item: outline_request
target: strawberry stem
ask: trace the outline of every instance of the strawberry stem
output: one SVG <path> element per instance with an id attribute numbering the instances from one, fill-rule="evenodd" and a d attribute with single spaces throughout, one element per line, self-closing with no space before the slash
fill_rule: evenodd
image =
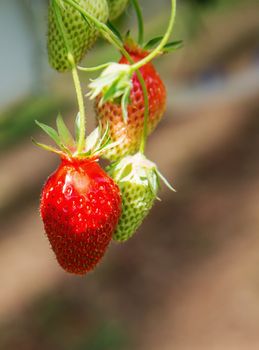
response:
<path id="1" fill-rule="evenodd" d="M 81 86 L 79 77 L 76 65 L 74 58 L 67 35 L 66 31 L 61 14 L 59 4 L 57 0 L 53 0 L 54 10 L 55 16 L 66 47 L 68 60 L 72 68 L 72 75 L 76 92 L 78 102 L 79 110 L 80 122 L 79 120 L 80 125 L 80 129 L 78 142 L 77 147 L 77 152 L 80 153 L 83 151 L 85 145 L 86 123 L 85 108 L 84 103 L 84 99 Z"/>
<path id="2" fill-rule="evenodd" d="M 132 66 L 132 70 L 135 71 L 140 68 L 144 65 L 148 63 L 161 53 L 161 51 L 169 40 L 170 37 L 172 32 L 175 20 L 176 14 L 176 0 L 171 0 L 172 7 L 171 8 L 171 14 L 169 24 L 166 32 L 162 40 L 158 46 L 147 56 L 133 65 Z"/>
<path id="3" fill-rule="evenodd" d="M 68 4 L 81 13 L 81 15 L 85 18 L 87 22 L 92 22 L 96 27 L 109 42 L 114 45 L 117 49 L 123 53 L 124 49 L 121 41 L 113 31 L 104 23 L 100 21 L 83 8 L 74 0 L 64 0 L 62 1 Z"/>
<path id="4" fill-rule="evenodd" d="M 144 79 L 142 75 L 139 71 L 137 71 L 137 75 L 142 89 L 144 101 L 144 119 L 143 130 L 141 138 L 140 149 L 139 147 L 139 152 L 143 154 L 145 153 L 145 148 L 147 140 L 148 134 L 148 129 L 149 109 L 149 103 L 148 92 L 146 84 Z"/>
<path id="5" fill-rule="evenodd" d="M 140 5 L 138 0 L 131 0 L 137 16 L 138 24 L 138 43 L 141 47 L 143 45 L 144 39 L 144 30 L 143 17 Z"/>
<path id="6" fill-rule="evenodd" d="M 169 24 L 166 32 L 162 40 L 155 50 L 143 59 L 135 64 L 127 51 L 124 47 L 121 41 L 113 31 L 105 24 L 101 22 L 78 4 L 75 0 L 62 0 L 66 3 L 70 5 L 75 9 L 79 11 L 82 15 L 88 21 L 90 20 L 99 30 L 105 38 L 121 52 L 131 64 L 132 73 L 136 72 L 138 78 L 142 88 L 145 106 L 144 117 L 144 123 L 142 136 L 140 148 L 140 152 L 144 154 L 148 131 L 149 102 L 148 99 L 148 93 L 146 85 L 143 77 L 139 69 L 143 66 L 149 62 L 159 54 L 165 45 L 168 41 L 172 31 L 174 25 L 176 13 L 176 0 L 171 0 L 172 4 L 171 15 Z M 134 0 L 132 0 L 136 10 L 140 27 L 139 32 L 140 40 L 143 40 L 142 36 L 143 34 L 141 27 L 143 24 L 142 16 L 138 2 Z"/>
<path id="7" fill-rule="evenodd" d="M 83 151 L 85 145 L 86 127 L 86 119 L 85 112 L 84 99 L 81 86 L 79 77 L 78 72 L 76 66 L 74 66 L 72 70 L 72 74 L 76 91 L 78 101 L 79 111 L 79 136 L 77 148 L 77 152 L 80 153 Z"/>
<path id="8" fill-rule="evenodd" d="M 108 62 L 97 66 L 91 67 L 84 67 L 78 66 L 78 68 L 77 66 L 78 70 L 85 72 L 94 72 L 100 70 L 101 70 L 108 67 L 112 62 Z"/>
<path id="9" fill-rule="evenodd" d="M 101 22 L 93 16 L 73 0 L 62 0 L 70 5 L 81 13 L 84 18 L 93 22 L 96 27 L 102 32 L 103 36 L 124 55 L 131 65 L 135 64 L 130 55 L 124 47 L 121 41 L 111 29 L 105 24 Z M 144 101 L 144 121 L 143 130 L 140 148 L 140 152 L 144 154 L 148 131 L 149 102 L 148 97 L 148 93 L 145 81 L 139 69 L 136 69 L 136 73 L 140 83 L 142 89 Z M 137 14 L 140 27 L 139 31 L 140 39 L 143 40 L 143 29 L 140 28 L 143 26 L 143 22 L 142 15 L 138 2 L 133 0 L 134 2 L 134 6 L 138 7 L 138 10 L 136 9 Z M 88 71 L 94 71 L 96 67 L 90 68 L 85 69 L 80 67 L 81 68 L 78 69 Z"/>

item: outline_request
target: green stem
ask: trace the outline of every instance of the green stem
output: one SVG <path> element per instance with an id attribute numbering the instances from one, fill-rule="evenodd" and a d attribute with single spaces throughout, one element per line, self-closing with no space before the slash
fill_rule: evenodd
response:
<path id="1" fill-rule="evenodd" d="M 62 0 L 77 10 L 88 20 L 92 21 L 96 26 L 102 33 L 104 37 L 122 53 L 122 55 L 126 57 L 130 64 L 135 64 L 130 55 L 124 47 L 120 39 L 113 33 L 108 26 L 101 22 L 84 9 L 73 0 Z M 148 134 L 148 128 L 149 106 L 148 93 L 145 81 L 139 69 L 137 69 L 136 72 L 138 78 L 142 89 L 144 101 L 144 122 L 140 148 L 140 152 L 144 154 L 146 142 Z M 84 69 L 79 68 L 83 71 Z"/>
<path id="2" fill-rule="evenodd" d="M 140 5 L 138 0 L 131 0 L 135 10 L 137 16 L 138 24 L 138 43 L 141 47 L 143 45 L 144 39 L 144 30 L 143 17 Z"/>
<path id="3" fill-rule="evenodd" d="M 78 143 L 77 148 L 77 152 L 79 153 L 83 151 L 85 145 L 86 123 L 84 100 L 79 77 L 76 65 L 72 51 L 70 45 L 69 40 L 67 37 L 66 30 L 64 26 L 63 21 L 60 10 L 59 5 L 55 0 L 53 0 L 54 11 L 58 25 L 60 30 L 66 47 L 68 60 L 71 66 L 72 70 L 72 75 L 75 87 L 78 102 L 80 119 L 80 130 Z"/>
<path id="4" fill-rule="evenodd" d="M 80 120 L 79 118 L 79 135 L 77 147 L 77 152 L 80 153 L 84 150 L 85 145 L 86 129 L 86 118 L 85 114 L 84 97 L 83 95 L 79 77 L 78 72 L 76 67 L 75 65 L 72 69 L 72 74 L 74 82 L 76 92 L 78 101 Z"/>
<path id="5" fill-rule="evenodd" d="M 123 47 L 121 41 L 105 23 L 103 23 L 96 18 L 83 8 L 74 0 L 63 0 L 63 1 L 71 6 L 75 9 L 79 11 L 83 17 L 85 17 L 88 22 L 92 22 L 96 27 L 108 41 L 114 45 L 117 49 L 123 53 L 122 49 Z"/>
<path id="6" fill-rule="evenodd" d="M 159 55 L 161 51 L 168 41 L 172 32 L 175 20 L 176 14 L 176 0 L 171 0 L 172 7 L 171 8 L 171 14 L 169 24 L 166 32 L 161 42 L 160 43 L 150 54 L 140 61 L 139 61 L 133 65 L 132 66 L 132 70 L 134 71 L 140 68 L 152 60 L 158 55 Z"/>
<path id="7" fill-rule="evenodd" d="M 87 11 L 80 6 L 75 0 L 62 0 L 66 3 L 70 5 L 75 9 L 76 9 L 88 20 L 94 23 L 97 28 L 108 41 L 112 44 L 128 59 L 127 52 L 123 46 L 122 42 L 106 24 L 101 22 Z M 149 62 L 162 52 L 161 51 L 169 39 L 174 25 L 176 14 L 176 0 L 171 0 L 172 7 L 171 8 L 171 14 L 169 24 L 166 32 L 162 40 L 158 46 L 147 56 L 143 59 L 132 65 L 132 72 L 136 71 L 143 66 Z"/>
<path id="8" fill-rule="evenodd" d="M 145 111 L 143 132 L 141 141 L 140 152 L 144 152 L 148 129 L 147 131 L 149 108 L 148 94 L 145 82 L 142 75 L 139 70 L 143 66 L 149 62 L 158 55 L 168 41 L 169 39 L 174 25 L 176 13 L 176 0 L 171 0 L 172 7 L 171 10 L 171 14 L 169 24 L 166 32 L 162 40 L 158 46 L 147 56 L 143 59 L 135 63 L 133 61 L 120 40 L 107 25 L 101 22 L 96 18 L 77 4 L 75 0 L 62 0 L 74 8 L 78 10 L 86 19 L 92 21 L 106 39 L 118 49 L 127 59 L 132 65 L 132 75 L 135 70 L 140 83 L 142 88 L 145 104 Z"/>
<path id="9" fill-rule="evenodd" d="M 148 92 L 146 84 L 144 79 L 142 75 L 139 71 L 137 71 L 137 75 L 142 89 L 144 101 L 144 119 L 143 130 L 141 138 L 140 149 L 139 147 L 139 152 L 143 154 L 145 153 L 145 148 L 147 140 L 148 134 L 148 129 L 149 109 L 149 103 Z"/>
<path id="10" fill-rule="evenodd" d="M 83 67 L 79 66 L 77 67 L 80 71 L 87 72 L 93 72 L 103 69 L 107 68 L 112 62 L 107 62 L 109 63 L 105 63 L 97 66 L 91 67 Z"/>

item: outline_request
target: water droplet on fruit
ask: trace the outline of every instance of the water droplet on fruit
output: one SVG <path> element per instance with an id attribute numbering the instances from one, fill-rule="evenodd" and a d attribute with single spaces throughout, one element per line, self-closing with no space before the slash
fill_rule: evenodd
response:
<path id="1" fill-rule="evenodd" d="M 72 186 L 68 185 L 65 185 L 63 188 L 63 192 L 66 198 L 71 196 L 73 191 L 73 190 Z"/>
<path id="2" fill-rule="evenodd" d="M 68 207 L 64 206 L 62 209 L 64 213 L 67 213 L 68 211 Z"/>

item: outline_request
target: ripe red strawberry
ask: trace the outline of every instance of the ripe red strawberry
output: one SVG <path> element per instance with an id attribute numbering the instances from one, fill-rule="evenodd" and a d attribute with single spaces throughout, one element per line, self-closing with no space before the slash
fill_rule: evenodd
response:
<path id="1" fill-rule="evenodd" d="M 114 102 L 106 102 L 102 104 L 99 103 L 102 96 L 99 95 L 96 99 L 95 105 L 97 120 L 101 122 L 102 126 L 105 127 L 109 122 L 110 128 L 110 136 L 112 141 L 115 142 L 121 140 L 120 144 L 112 149 L 105 153 L 105 157 L 113 161 L 119 159 L 128 154 L 133 154 L 138 151 L 140 144 L 144 121 L 144 100 L 141 86 L 136 74 L 135 72 L 132 78 L 132 86 L 130 94 L 130 101 L 128 105 L 128 117 L 126 123 L 124 120 L 121 105 Z M 148 63 L 140 69 L 146 84 L 148 92 L 149 104 L 149 110 L 148 131 L 149 135 L 156 127 L 163 115 L 166 107 L 166 89 L 160 77 L 154 67 L 152 63 Z M 148 54 L 142 49 L 132 46 L 126 48 L 132 59 L 136 62 L 140 60 Z M 119 63 L 124 65 L 129 63 L 125 57 L 122 57 Z"/>
<path id="2" fill-rule="evenodd" d="M 110 177 L 103 171 L 94 158 L 81 160 L 70 158 L 63 158 L 59 167 L 55 173 L 50 176 L 42 191 L 40 210 L 46 233 L 60 265 L 68 272 L 78 274 L 84 274 L 93 269 L 103 256 L 110 242 L 120 216 L 121 210 L 121 201 L 119 189 Z"/>
<path id="3" fill-rule="evenodd" d="M 61 163 L 58 169 L 49 177 L 42 191 L 40 210 L 46 233 L 60 265 L 68 272 L 78 274 L 84 274 L 93 269 L 103 256 L 108 246 L 121 214 L 121 198 L 119 189 L 115 182 L 102 170 L 97 161 L 103 151 L 113 146 L 109 141 L 108 127 L 103 135 L 100 127 L 96 129 L 85 139 L 82 151 L 78 149 L 78 136 L 80 131 L 79 114 L 75 124 L 77 137 L 75 141 L 60 115 L 57 119 L 57 130 L 38 122 L 37 123 L 56 143 L 59 149 L 35 142 L 40 147 L 60 155 Z"/>

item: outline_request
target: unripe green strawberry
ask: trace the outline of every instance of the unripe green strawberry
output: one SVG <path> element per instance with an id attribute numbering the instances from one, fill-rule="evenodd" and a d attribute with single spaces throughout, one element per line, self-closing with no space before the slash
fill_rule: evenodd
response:
<path id="1" fill-rule="evenodd" d="M 107 0 L 108 2 L 110 13 L 109 19 L 112 20 L 114 20 L 120 16 L 124 11 L 127 5 L 128 1 L 129 0 Z"/>
<path id="2" fill-rule="evenodd" d="M 69 44 L 76 64 L 80 62 L 88 50 L 92 47 L 96 40 L 99 32 L 93 23 L 88 23 L 78 11 L 69 5 L 60 0 L 61 5 L 59 9 L 63 22 Z M 51 0 L 49 8 L 48 40 L 48 52 L 50 65 L 59 72 L 64 72 L 70 70 L 70 64 L 68 60 L 66 46 L 57 19 L 54 7 L 58 5 Z M 107 0 L 77 0 L 78 4 L 99 20 L 104 23 L 108 20 L 109 14 L 109 10 Z"/>
<path id="3" fill-rule="evenodd" d="M 117 183 L 120 189 L 122 197 L 122 214 L 120 218 L 119 223 L 113 235 L 113 239 L 120 242 L 126 241 L 133 236 L 133 235 L 139 227 L 151 209 L 157 196 L 159 185 L 159 174 L 156 165 L 150 161 L 146 159 L 144 155 L 138 153 L 133 156 L 128 156 L 112 167 L 109 172 L 111 176 Z"/>

